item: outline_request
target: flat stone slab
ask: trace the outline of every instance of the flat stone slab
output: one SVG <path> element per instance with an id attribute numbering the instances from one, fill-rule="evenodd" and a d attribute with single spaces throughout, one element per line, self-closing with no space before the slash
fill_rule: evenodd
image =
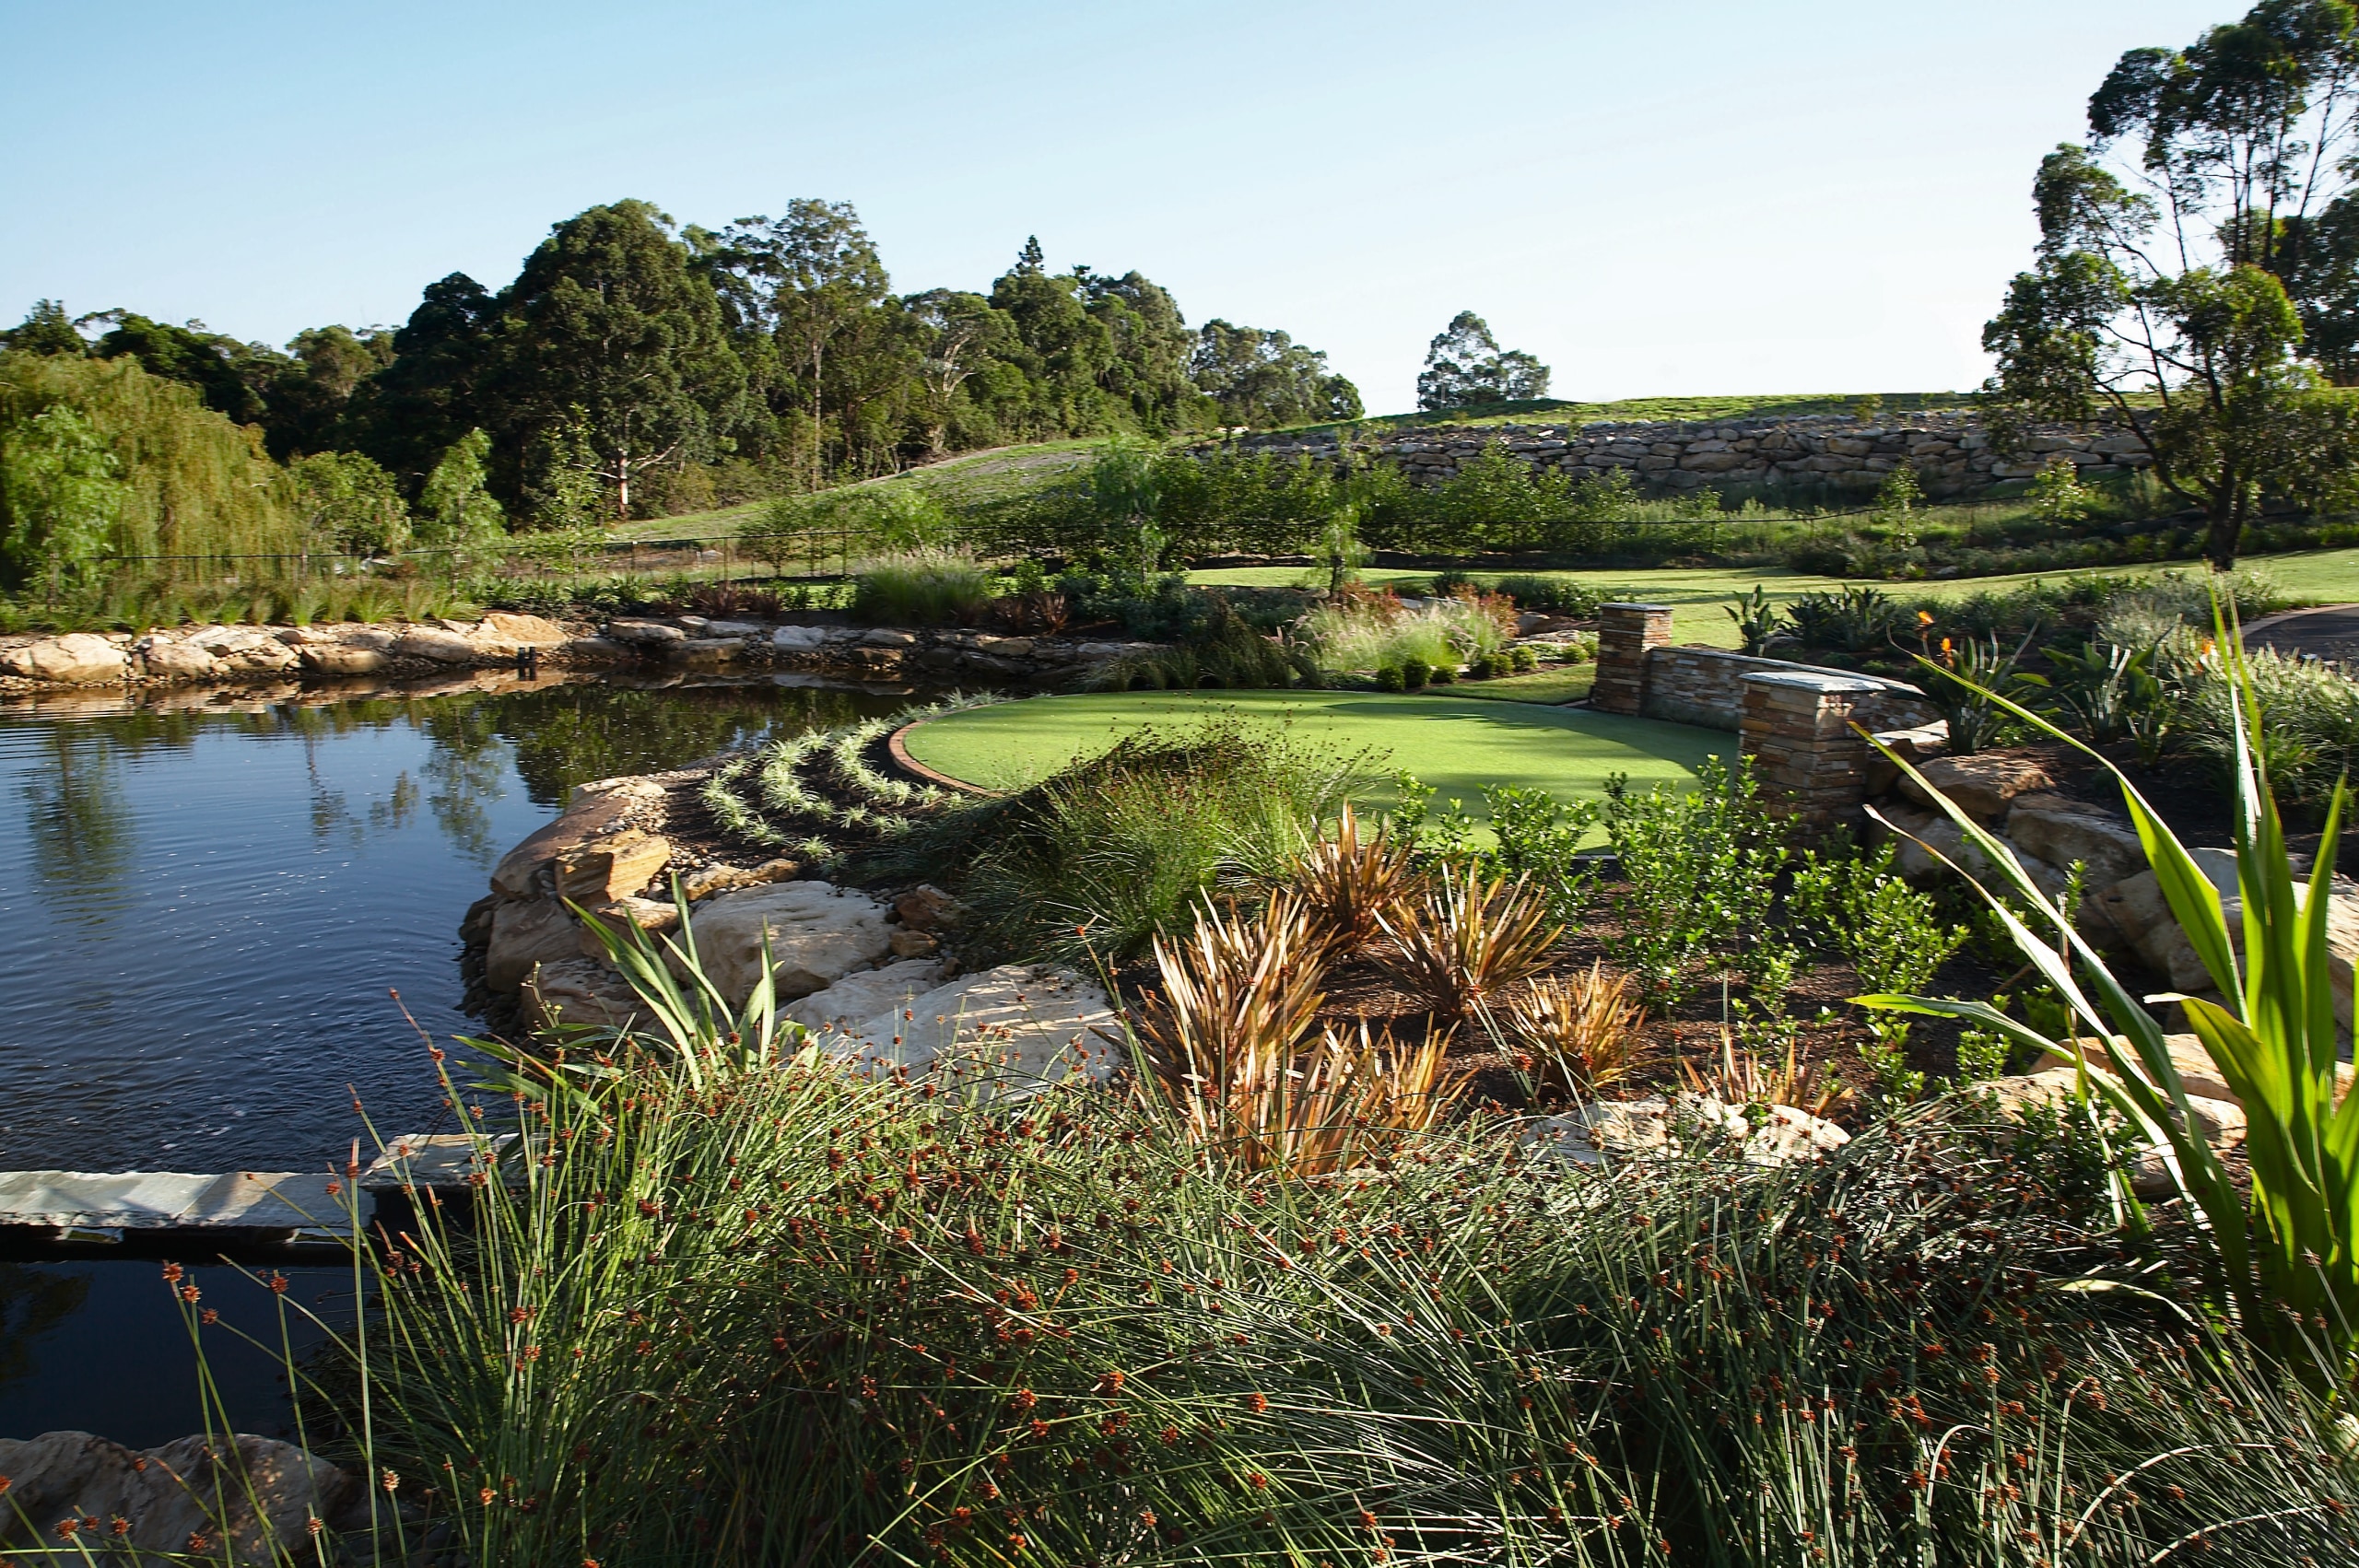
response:
<path id="1" fill-rule="evenodd" d="M 48 1170 L 0 1173 L 0 1226 L 152 1231 L 198 1229 L 322 1230 L 349 1235 L 353 1223 L 348 1194 L 326 1190 L 334 1178 L 325 1174 L 240 1172 L 215 1175 L 161 1172 L 108 1174 Z M 360 1218 L 365 1224 L 374 1201 L 364 1193 L 359 1199 Z"/>
<path id="2" fill-rule="evenodd" d="M 405 1135 L 393 1140 L 384 1153 L 363 1172 L 359 1184 L 365 1192 L 419 1188 L 448 1189 L 475 1185 L 517 1141 L 517 1134 L 460 1134 Z M 520 1184 L 522 1176 L 511 1172 L 509 1180 Z"/>

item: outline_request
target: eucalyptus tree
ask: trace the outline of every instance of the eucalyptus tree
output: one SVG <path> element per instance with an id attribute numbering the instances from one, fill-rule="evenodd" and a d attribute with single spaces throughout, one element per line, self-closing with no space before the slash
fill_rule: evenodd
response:
<path id="1" fill-rule="evenodd" d="M 1461 311 L 1431 342 L 1417 384 L 1419 409 L 1438 411 L 1489 403 L 1538 399 L 1547 395 L 1551 369 L 1523 350 L 1502 350 L 1484 319 L 1470 310 Z"/>
<path id="2" fill-rule="evenodd" d="M 1222 424 L 1263 427 L 1359 418 L 1364 411 L 1356 387 L 1348 380 L 1329 370 L 1326 354 L 1296 343 L 1286 332 L 1236 325 L 1216 318 L 1198 330 L 1190 361 L 1190 375 L 1198 388 L 1216 401 Z"/>
<path id="3" fill-rule="evenodd" d="M 740 219 L 717 234 L 691 233 L 702 263 L 745 333 L 769 340 L 780 371 L 772 394 L 801 415 L 798 436 L 809 488 L 821 482 L 829 417 L 843 411 L 840 403 L 830 406 L 830 364 L 838 350 L 874 345 L 874 315 L 891 301 L 889 276 L 852 204 L 798 197 L 777 220 L 761 215 Z M 836 386 L 869 381 L 857 367 L 837 366 Z"/>
<path id="4" fill-rule="evenodd" d="M 468 274 L 455 272 L 426 287 L 417 308 L 392 337 L 392 360 L 356 389 L 347 420 L 358 446 L 399 477 L 413 497 L 444 451 L 471 430 L 502 423 L 489 406 L 499 320 L 499 300 Z"/>
<path id="5" fill-rule="evenodd" d="M 964 388 L 979 374 L 998 361 L 1015 338 L 1013 322 L 980 294 L 940 288 L 908 297 L 903 305 L 921 333 L 922 348 L 919 374 L 923 388 L 919 408 L 927 456 L 938 456 L 948 450 L 948 436 Z"/>
<path id="6" fill-rule="evenodd" d="M 2359 327 L 2350 171 L 2359 137 L 2359 20 L 2346 0 L 2264 0 L 2237 23 L 2212 28 L 2187 50 L 2137 49 L 2124 54 L 2089 101 L 2086 142 L 2063 145 L 2042 159 L 2033 188 L 2040 235 L 2033 268 L 2016 276 L 1982 340 L 1998 362 L 1989 388 L 2019 413 L 2081 421 L 2109 410 L 2142 446 L 2157 483 L 2206 518 L 2205 556 L 2218 568 L 2233 566 L 2244 529 L 2270 497 L 2318 500 L 2351 484 L 2354 412 L 2347 399 L 2326 392 L 2318 351 L 2348 364 Z"/>

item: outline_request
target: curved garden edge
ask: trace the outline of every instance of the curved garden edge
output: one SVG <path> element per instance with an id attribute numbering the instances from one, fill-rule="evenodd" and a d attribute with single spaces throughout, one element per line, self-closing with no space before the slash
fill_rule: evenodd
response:
<path id="1" fill-rule="evenodd" d="M 1005 793 L 958 778 L 925 765 L 912 756 L 907 748 L 906 739 L 911 732 L 931 722 L 938 716 L 930 715 L 901 725 L 887 737 L 887 749 L 895 764 L 920 780 L 942 788 L 981 798 L 997 798 Z"/>

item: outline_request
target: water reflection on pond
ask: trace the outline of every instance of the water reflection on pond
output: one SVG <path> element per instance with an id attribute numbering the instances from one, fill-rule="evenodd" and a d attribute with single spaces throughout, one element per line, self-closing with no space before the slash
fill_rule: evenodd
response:
<path id="1" fill-rule="evenodd" d="M 599 683 L 217 709 L 65 714 L 0 708 L 0 1168 L 150 1169 L 315 1168 L 364 1132 L 352 1097 L 383 1133 L 430 1129 L 443 1110 L 421 1046 L 386 994 L 396 988 L 423 1027 L 439 1037 L 463 1032 L 454 929 L 498 855 L 553 814 L 577 782 L 682 765 L 738 743 L 895 710 L 908 696 L 801 685 L 720 683 L 645 690 Z"/>

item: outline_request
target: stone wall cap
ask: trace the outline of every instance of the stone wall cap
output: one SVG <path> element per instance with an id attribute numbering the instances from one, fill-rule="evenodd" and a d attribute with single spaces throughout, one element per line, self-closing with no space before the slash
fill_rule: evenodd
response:
<path id="1" fill-rule="evenodd" d="M 1634 611 L 1672 613 L 1675 607 L 1666 604 L 1632 602 L 1610 602 L 1600 604 L 1601 610 L 1627 610 Z"/>
<path id="2" fill-rule="evenodd" d="M 1825 695 L 1865 694 L 1888 690 L 1885 684 L 1872 678 L 1846 675 L 1825 675 L 1798 672 L 1767 671 L 1745 673 L 1742 678 L 1748 685 L 1756 685 L 1816 692 Z"/>

